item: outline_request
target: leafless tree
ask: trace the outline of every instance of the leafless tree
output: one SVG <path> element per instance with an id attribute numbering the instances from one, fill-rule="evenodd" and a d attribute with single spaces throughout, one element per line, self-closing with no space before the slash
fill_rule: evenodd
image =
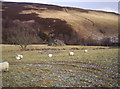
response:
<path id="1" fill-rule="evenodd" d="M 27 25 L 23 24 L 21 24 L 16 26 L 15 26 L 9 29 L 10 33 L 9 31 L 9 39 L 13 41 L 12 42 L 18 45 L 20 45 L 20 46 L 22 50 L 26 50 L 26 47 L 32 43 L 34 42 L 36 36 L 35 35 L 35 31 L 34 33 L 35 30 Z"/>

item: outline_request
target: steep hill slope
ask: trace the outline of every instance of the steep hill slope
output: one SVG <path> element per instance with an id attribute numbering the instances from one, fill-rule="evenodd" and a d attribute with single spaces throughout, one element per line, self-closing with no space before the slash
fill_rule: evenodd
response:
<path id="1" fill-rule="evenodd" d="M 72 44 L 91 45 L 109 45 L 113 43 L 117 43 L 118 41 L 118 14 L 105 12 L 101 11 L 95 11 L 82 9 L 69 7 L 63 7 L 51 5 L 44 4 L 28 3 L 15 3 L 5 2 L 2 4 L 3 20 L 3 43 L 11 43 L 13 42 L 9 39 L 7 38 L 10 38 L 8 34 L 9 34 L 9 30 L 13 27 L 13 24 L 23 24 L 21 23 L 29 24 L 30 27 L 34 28 L 36 34 L 36 38 L 34 43 L 47 43 L 50 33 L 54 34 L 54 38 L 62 40 L 67 44 Z"/>

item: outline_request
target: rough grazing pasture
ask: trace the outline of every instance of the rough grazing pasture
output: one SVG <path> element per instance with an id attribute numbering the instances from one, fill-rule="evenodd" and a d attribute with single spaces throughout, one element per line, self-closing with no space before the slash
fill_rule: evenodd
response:
<path id="1" fill-rule="evenodd" d="M 2 45 L 2 61 L 7 61 L 10 63 L 10 67 L 9 72 L 3 72 L 3 78 L 2 82 L 4 87 L 91 87 L 95 86 L 100 87 L 114 87 L 118 86 L 118 48 L 109 47 L 97 46 L 67 46 L 53 47 L 42 45 L 44 46 L 36 45 L 30 45 L 26 51 L 20 51 L 19 46 L 11 45 Z M 21 54 L 25 57 L 21 60 L 16 60 L 15 57 L 17 54 Z M 69 52 L 73 51 L 76 54 L 73 56 L 69 56 Z M 53 56 L 54 57 L 49 58 L 47 54 L 52 52 Z M 84 49 L 88 49 L 88 53 L 84 53 Z"/>

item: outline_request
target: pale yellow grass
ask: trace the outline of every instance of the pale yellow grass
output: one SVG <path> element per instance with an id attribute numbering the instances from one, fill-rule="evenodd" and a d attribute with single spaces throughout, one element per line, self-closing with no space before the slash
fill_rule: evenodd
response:
<path id="1" fill-rule="evenodd" d="M 61 19 L 62 21 L 66 21 L 67 23 L 67 24 L 71 25 L 72 28 L 74 28 L 74 30 L 77 34 L 78 35 L 79 35 L 85 38 L 86 39 L 92 35 L 90 34 L 93 34 L 93 38 L 98 39 L 100 37 L 105 37 L 103 36 L 105 35 L 98 31 L 101 30 L 106 29 L 103 31 L 107 32 L 106 35 L 109 34 L 118 33 L 118 16 L 113 14 L 104 13 L 100 12 L 90 11 L 88 13 L 80 12 L 73 10 L 68 10 L 68 12 L 55 10 L 47 10 L 43 11 L 33 10 L 25 10 L 19 13 L 22 14 L 29 14 L 34 13 L 38 15 L 38 17 L 47 18 Z M 94 26 L 93 24 L 94 22 Z M 111 36 L 110 34 L 109 36 Z M 96 34 L 98 35 L 95 35 Z"/>

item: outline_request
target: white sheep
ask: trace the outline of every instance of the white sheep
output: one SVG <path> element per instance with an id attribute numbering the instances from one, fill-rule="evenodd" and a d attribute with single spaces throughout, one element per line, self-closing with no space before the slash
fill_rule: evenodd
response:
<path id="1" fill-rule="evenodd" d="M 23 55 L 19 55 L 21 58 L 22 60 L 23 56 Z"/>
<path id="2" fill-rule="evenodd" d="M 52 57 L 52 54 L 48 54 L 48 57 Z"/>
<path id="3" fill-rule="evenodd" d="M 23 57 L 23 55 L 17 55 L 16 58 L 18 60 L 22 59 Z"/>
<path id="4" fill-rule="evenodd" d="M 83 51 L 86 53 L 89 51 L 86 49 Z"/>
<path id="5" fill-rule="evenodd" d="M 0 71 L 8 71 L 9 69 L 9 63 L 7 62 L 3 62 L 1 63 L 0 64 Z"/>
<path id="6" fill-rule="evenodd" d="M 19 60 L 22 58 L 20 56 L 16 56 L 16 59 Z"/>
<path id="7" fill-rule="evenodd" d="M 74 54 L 74 52 L 69 52 L 69 56 L 73 56 Z"/>

